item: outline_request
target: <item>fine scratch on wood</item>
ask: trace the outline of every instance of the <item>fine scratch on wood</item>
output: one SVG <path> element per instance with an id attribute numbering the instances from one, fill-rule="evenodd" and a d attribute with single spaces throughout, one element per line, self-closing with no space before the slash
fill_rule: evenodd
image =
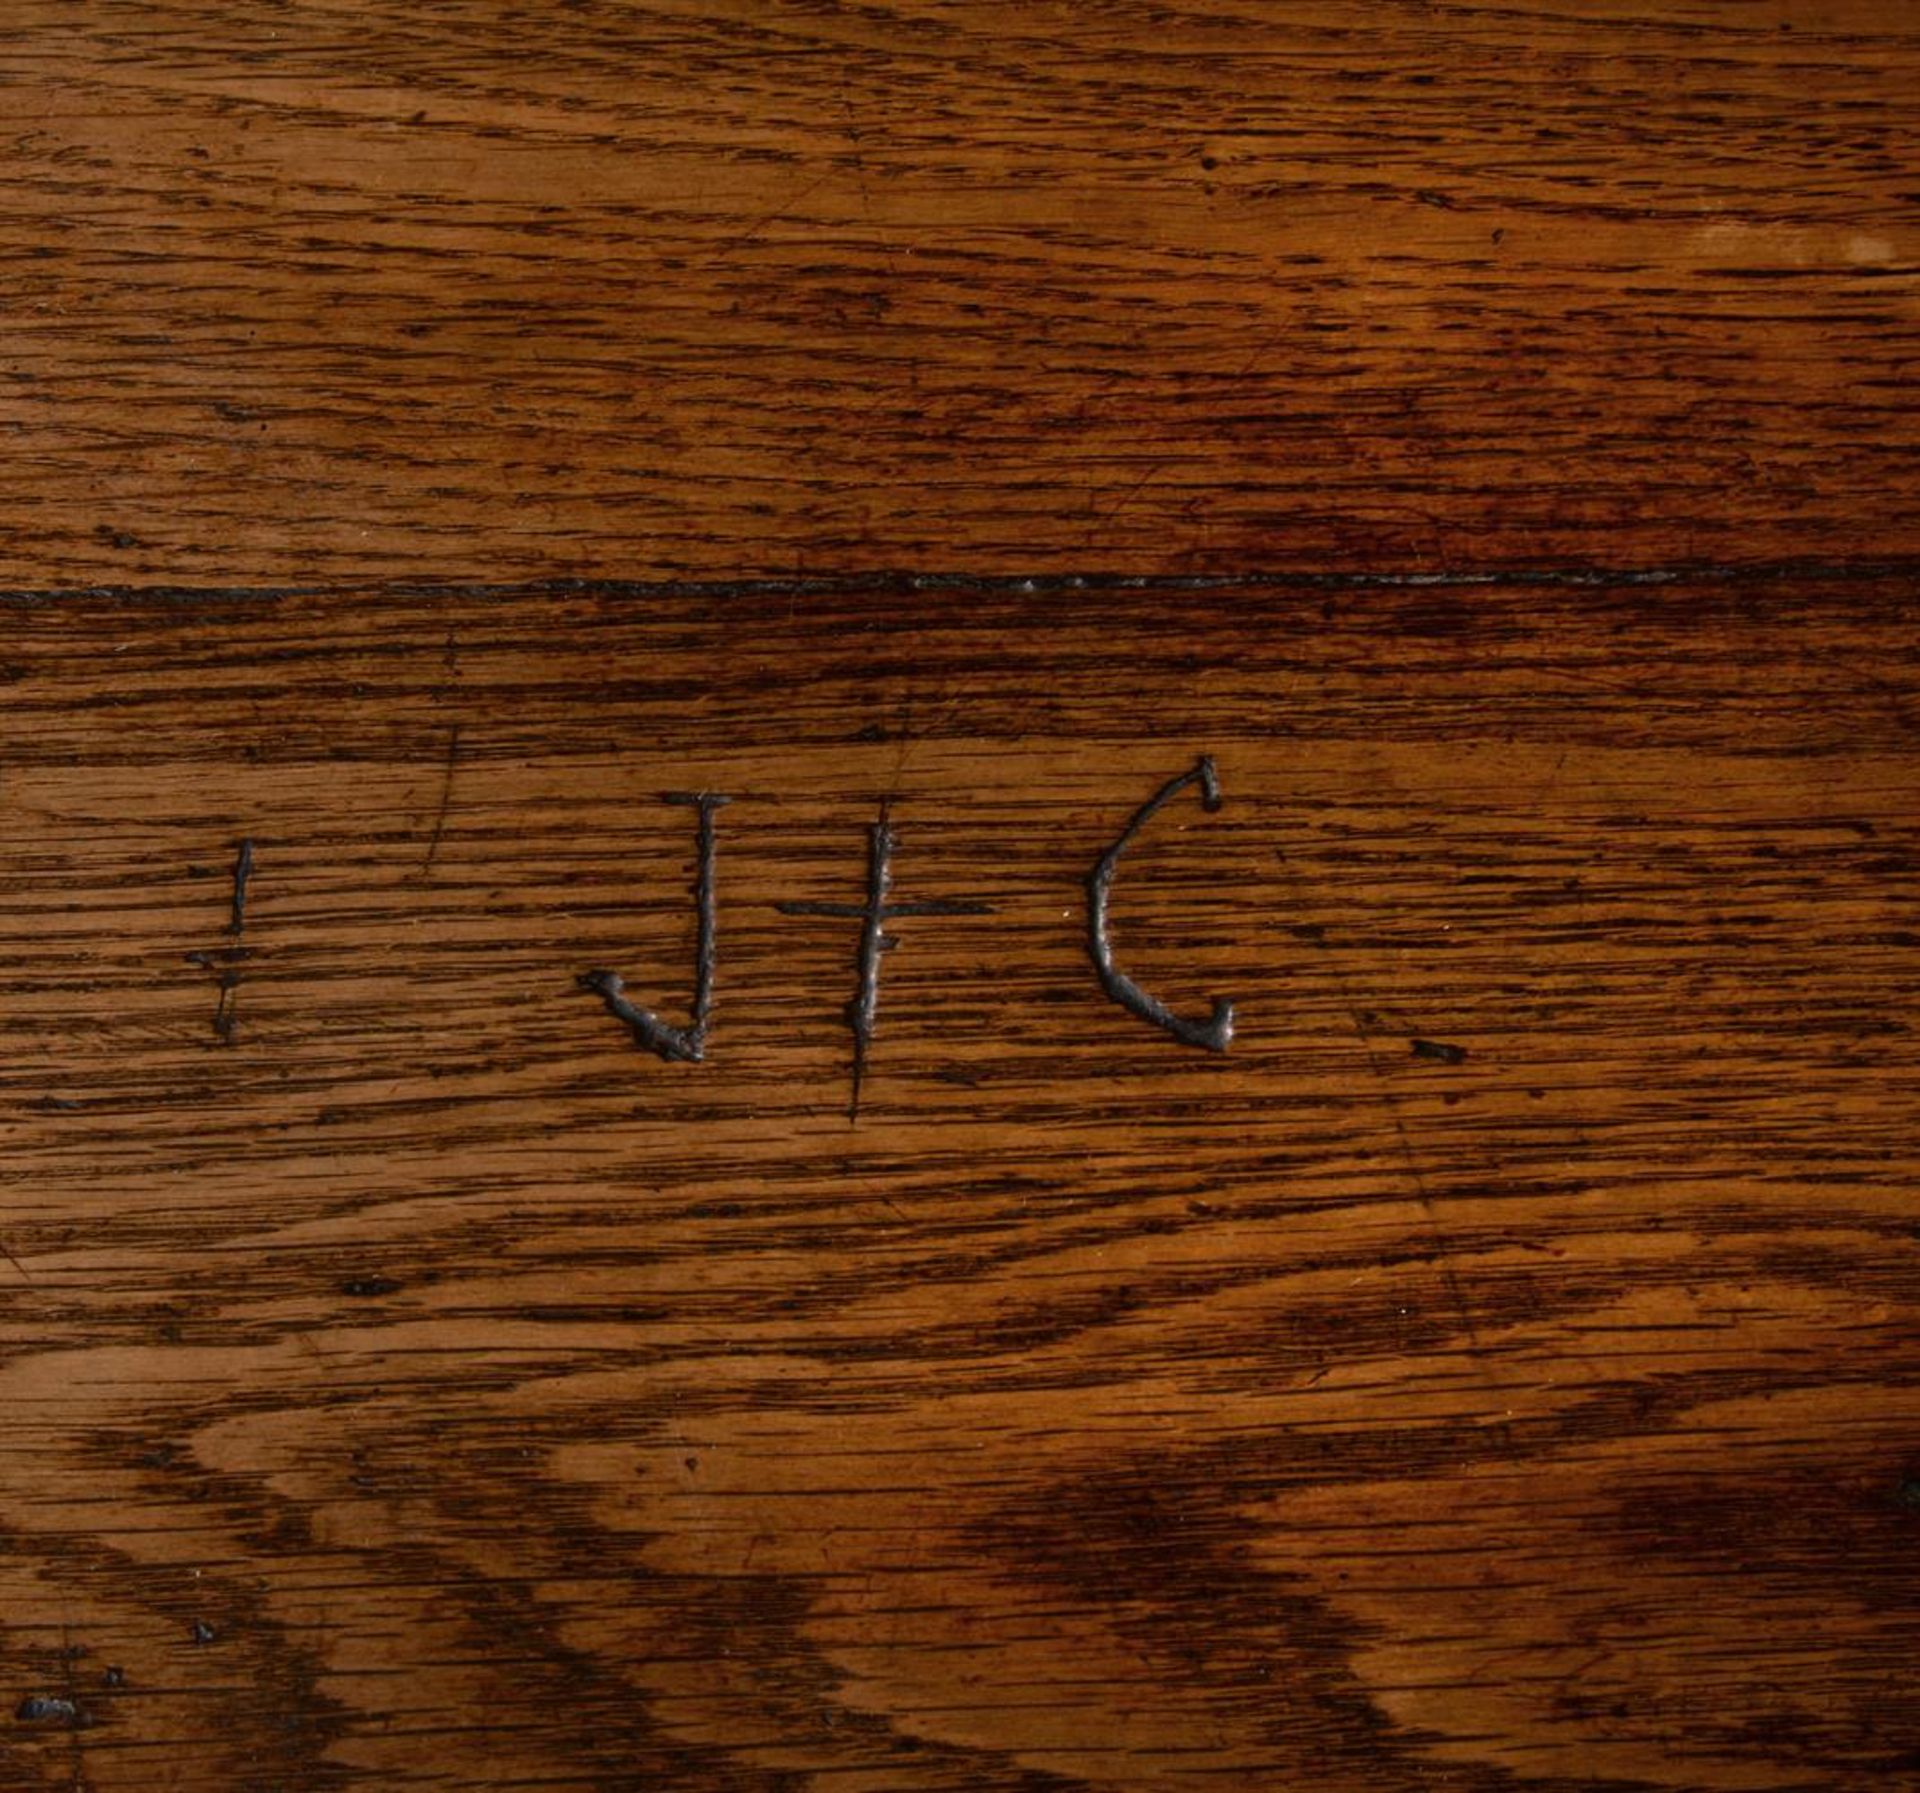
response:
<path id="1" fill-rule="evenodd" d="M 1467 1295 L 1441 1233 L 1441 1220 L 1421 1166 L 1419 1153 L 1406 1122 L 1394 1080 L 1376 1052 L 1370 1020 L 1333 953 L 1326 953 L 1324 933 L 1316 931 L 1327 972 L 1338 993 L 1338 1000 L 1363 1053 L 1393 1131 L 1395 1147 L 1416 1200 L 1427 1222 L 1433 1258 L 1440 1272 L 1450 1304 L 1464 1334 L 1477 1354 L 1483 1343 Z M 1299 875 L 1283 847 L 1276 847 L 1273 855 L 1297 893 L 1301 894 Z"/>
<path id="2" fill-rule="evenodd" d="M 457 721 L 449 728 L 439 797 L 420 874 L 423 879 L 430 877 L 439 849 L 451 806 L 461 741 L 461 725 Z"/>

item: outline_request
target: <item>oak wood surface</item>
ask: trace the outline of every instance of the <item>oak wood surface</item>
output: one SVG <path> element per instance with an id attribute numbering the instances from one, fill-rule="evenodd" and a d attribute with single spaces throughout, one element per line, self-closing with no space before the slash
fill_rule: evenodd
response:
<path id="1" fill-rule="evenodd" d="M 0 16 L 0 255 L 7 303 L 0 427 L 0 584 L 785 574 L 877 569 L 1035 572 L 1758 564 L 1920 552 L 1913 483 L 1920 13 L 1895 0 L 1518 0 L 1060 4 L 422 0 L 10 0 Z"/>
<path id="2" fill-rule="evenodd" d="M 9 0 L 0 10 L 0 1394 L 0 1793 L 551 1788 L 688 1793 L 1863 1793 L 1920 1784 L 1916 953 L 1915 311 L 1920 15 L 1893 0 L 1243 0 L 1231 5 L 423 0 Z M 1230 1050 L 1196 1050 L 1110 998 L 1089 949 L 1091 873 L 1159 792 L 1110 889 L 1115 966 L 1181 1020 L 1234 1003 Z M 713 809 L 711 1015 L 696 1013 L 701 793 Z M 643 1010 L 701 1059 L 667 1063 L 624 1020 Z M 891 917 L 863 919 L 883 847 Z"/>
<path id="3" fill-rule="evenodd" d="M 1915 1246 L 1916 657 L 1907 581 L 1797 577 L 1646 586 L 851 589 L 83 597 L 9 603 L 0 932 L 7 1447 L 0 1492 L 1 1779 L 19 1788 L 1326 1789 L 1883 1789 L 1915 1774 L 1920 1265 Z M 1104 997 L 1087 949 L 1085 876 L 1142 803 L 1210 753 L 1222 807 L 1180 791 L 1127 848 L 1111 896 L 1121 962 L 1180 1014 L 1236 1001 L 1230 1051 L 1187 1048 Z M 726 793 L 717 817 L 715 1006 L 703 1064 L 664 1063 L 577 981 L 599 967 L 676 1023 L 692 996 L 696 817 L 664 792 Z M 892 900 L 990 909 L 894 921 L 857 1116 L 848 1111 L 856 921 L 779 906 L 860 902 L 882 805 L 896 836 Z M 240 842 L 252 843 L 241 931 L 231 907 Z"/>

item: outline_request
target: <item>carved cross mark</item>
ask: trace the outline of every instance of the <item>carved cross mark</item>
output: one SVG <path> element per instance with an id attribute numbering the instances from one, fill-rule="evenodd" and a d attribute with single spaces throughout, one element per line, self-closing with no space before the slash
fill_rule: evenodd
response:
<path id="1" fill-rule="evenodd" d="M 849 1119 L 857 1119 L 863 1078 L 876 1024 L 881 957 L 899 942 L 885 931 L 887 923 L 901 918 L 948 915 L 981 915 L 993 913 L 989 905 L 956 901 L 890 902 L 892 856 L 900 841 L 883 806 L 880 819 L 869 828 L 868 890 L 864 904 L 800 901 L 778 903 L 780 913 L 799 916 L 828 916 L 861 920 L 862 925 L 856 952 L 857 991 L 846 1009 L 854 1040 Z"/>

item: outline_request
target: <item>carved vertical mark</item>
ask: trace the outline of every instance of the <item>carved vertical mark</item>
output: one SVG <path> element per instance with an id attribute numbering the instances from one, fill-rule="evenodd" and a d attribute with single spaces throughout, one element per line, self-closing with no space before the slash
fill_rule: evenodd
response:
<path id="1" fill-rule="evenodd" d="M 254 844 L 249 837 L 239 843 L 234 871 L 229 927 L 229 932 L 237 941 L 243 935 L 250 881 L 253 868 Z"/>
<path id="2" fill-rule="evenodd" d="M 1209 814 L 1220 809 L 1223 800 L 1212 756 L 1201 756 L 1194 769 L 1169 781 L 1138 811 L 1113 845 L 1102 856 L 1087 876 L 1089 949 L 1107 996 L 1137 1016 L 1160 1027 L 1183 1042 L 1217 1052 L 1228 1051 L 1234 1028 L 1234 1004 L 1228 999 L 1214 997 L 1210 1019 L 1201 1023 L 1180 1018 L 1121 971 L 1115 961 L 1109 930 L 1109 909 L 1113 880 L 1121 855 L 1148 821 L 1181 790 L 1196 783 L 1200 786 L 1202 806 Z"/>
<path id="3" fill-rule="evenodd" d="M 237 992 L 241 979 L 241 965 L 248 953 L 244 940 L 247 903 L 254 859 L 254 843 L 248 837 L 239 844 L 235 861 L 229 925 L 228 930 L 232 943 L 225 951 L 213 1029 L 223 1045 L 232 1045 L 236 1018 Z"/>
<path id="4" fill-rule="evenodd" d="M 731 800 L 719 794 L 671 792 L 662 795 L 667 803 L 696 807 L 698 814 L 698 840 L 695 894 L 697 923 L 694 988 L 690 1026 L 676 1029 L 625 998 L 622 978 L 612 970 L 596 969 L 580 976 L 580 986 L 601 995 L 609 1012 L 630 1027 L 638 1043 L 670 1062 L 698 1063 L 703 1059 L 714 988 L 717 908 L 716 890 L 717 832 L 714 815 Z"/>
<path id="5" fill-rule="evenodd" d="M 892 858 L 900 839 L 890 823 L 888 806 L 883 803 L 880 819 L 869 827 L 868 881 L 866 901 L 860 905 L 811 901 L 782 902 L 776 906 L 782 914 L 858 918 L 862 924 L 856 951 L 857 990 L 846 1011 L 854 1041 L 848 1120 L 857 1120 L 864 1077 L 877 1019 L 880 966 L 883 955 L 899 943 L 885 928 L 894 919 L 923 916 L 991 914 L 990 905 L 940 900 L 903 904 L 890 903 Z"/>
<path id="6" fill-rule="evenodd" d="M 239 843 L 233 871 L 229 918 L 226 930 L 230 944 L 214 951 L 188 952 L 185 959 L 215 974 L 218 993 L 211 1028 L 222 1045 L 232 1045 L 236 1019 L 237 991 L 241 981 L 241 967 L 251 952 L 244 942 L 247 906 L 254 863 L 254 842 L 248 837 Z"/>

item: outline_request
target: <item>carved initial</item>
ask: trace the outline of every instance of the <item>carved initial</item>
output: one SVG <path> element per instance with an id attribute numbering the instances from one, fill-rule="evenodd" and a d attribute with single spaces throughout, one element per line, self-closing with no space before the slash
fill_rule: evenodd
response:
<path id="1" fill-rule="evenodd" d="M 1122 854 L 1142 828 L 1164 805 L 1190 784 L 1200 785 L 1202 807 L 1210 813 L 1221 808 L 1222 796 L 1212 757 L 1203 755 L 1194 769 L 1169 781 L 1134 816 L 1127 827 L 1087 876 L 1089 948 L 1107 996 L 1134 1014 L 1162 1028 L 1183 1042 L 1217 1052 L 1226 1052 L 1233 1036 L 1234 1004 L 1225 998 L 1214 998 L 1210 1017 L 1205 1023 L 1182 1019 L 1128 977 L 1116 964 L 1109 933 L 1108 912 L 1115 871 Z"/>
<path id="2" fill-rule="evenodd" d="M 697 936 L 694 992 L 690 1026 L 676 1029 L 627 999 L 623 979 L 612 970 L 598 969 L 581 975 L 580 986 L 600 995 L 610 1013 L 630 1027 L 637 1042 L 670 1061 L 697 1063 L 703 1059 L 714 981 L 716 902 L 715 890 L 716 834 L 714 813 L 729 801 L 726 796 L 675 792 L 665 794 L 666 802 L 698 808 L 698 867 L 696 879 Z"/>

